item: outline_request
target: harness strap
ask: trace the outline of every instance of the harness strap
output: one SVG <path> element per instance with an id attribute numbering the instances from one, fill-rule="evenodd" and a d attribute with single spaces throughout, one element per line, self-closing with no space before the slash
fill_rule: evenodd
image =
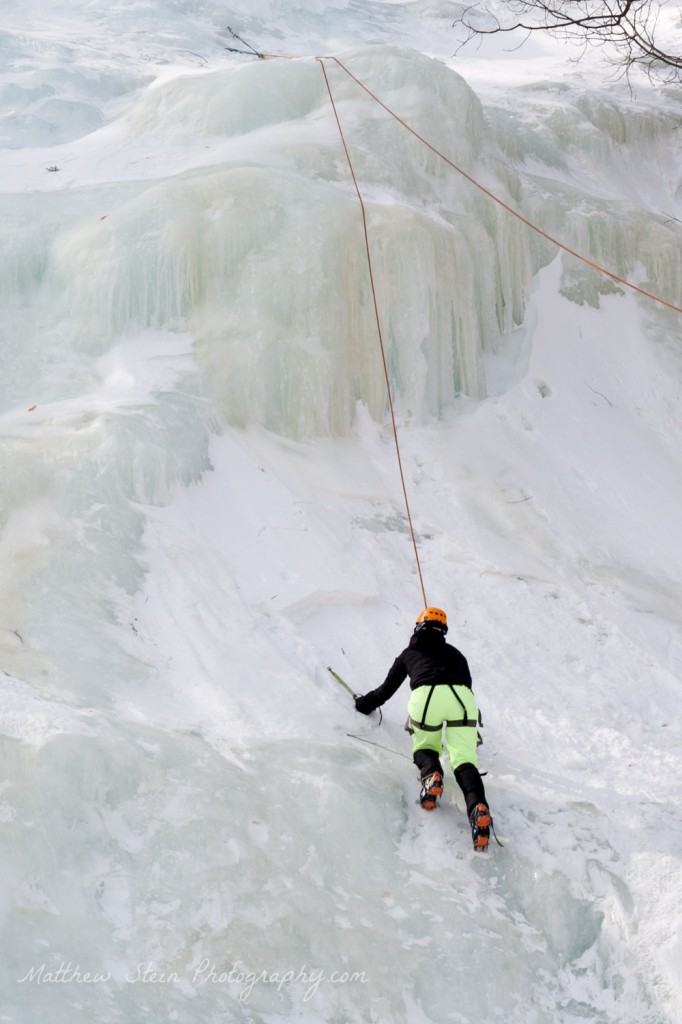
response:
<path id="1" fill-rule="evenodd" d="M 453 695 L 459 703 L 463 711 L 464 715 L 464 721 L 466 724 L 467 716 L 467 711 L 466 707 L 464 703 L 456 692 L 453 685 L 451 683 L 447 683 Z"/>
<path id="2" fill-rule="evenodd" d="M 477 719 L 468 719 L 453 721 L 448 720 L 440 723 L 439 725 L 428 725 L 410 718 L 408 723 L 414 728 L 430 732 L 436 732 L 441 730 L 444 725 L 448 727 L 477 727 Z"/>
<path id="3" fill-rule="evenodd" d="M 455 690 L 453 684 L 436 683 L 431 685 L 427 698 L 425 702 L 421 722 L 416 721 L 410 717 L 408 719 L 408 724 L 415 728 L 429 732 L 437 732 L 441 730 L 444 724 L 447 727 L 476 727 L 479 723 L 479 719 L 469 719 L 466 706 Z M 447 685 L 463 710 L 464 719 L 455 721 L 451 720 L 447 720 L 437 725 L 427 725 L 425 721 L 429 704 L 435 688 L 438 685 Z"/>
<path id="4" fill-rule="evenodd" d="M 453 684 L 449 683 L 445 684 L 439 683 L 431 684 L 430 690 L 425 703 L 421 723 L 409 717 L 406 726 L 406 730 L 409 731 L 408 726 L 429 732 L 439 732 L 442 728 L 444 724 L 447 727 L 475 727 L 482 723 L 480 720 L 480 711 L 476 719 L 469 719 L 466 706 L 455 690 Z M 437 725 L 426 725 L 425 720 L 429 704 L 435 688 L 438 685 L 447 685 L 463 710 L 464 716 L 463 720 L 452 721 L 448 720 Z M 482 741 L 480 734 L 478 734 L 478 746 Z"/>
<path id="5" fill-rule="evenodd" d="M 418 728 L 423 729 L 427 729 L 427 731 L 433 731 L 433 727 L 429 727 L 425 726 L 425 721 L 428 708 L 431 698 L 432 698 L 436 683 L 431 686 L 431 687 L 424 706 L 421 724 L 414 723 Z"/>

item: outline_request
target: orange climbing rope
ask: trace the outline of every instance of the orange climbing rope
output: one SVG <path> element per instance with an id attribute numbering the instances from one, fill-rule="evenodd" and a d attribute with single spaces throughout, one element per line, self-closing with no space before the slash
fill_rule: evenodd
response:
<path id="1" fill-rule="evenodd" d="M 333 55 L 315 57 L 322 65 L 325 60 L 331 60 L 372 99 L 409 132 L 432 152 L 479 190 L 534 232 L 582 262 L 620 284 L 678 313 L 682 313 L 682 307 L 675 304 L 626 280 L 568 246 L 539 227 L 497 196 L 446 156 L 443 152 L 433 145 L 378 97 L 366 84 L 349 70 L 343 62 Z M 294 60 L 307 59 L 293 55 L 255 53 L 262 60 L 280 59 Z"/>
<path id="2" fill-rule="evenodd" d="M 386 384 L 397 459 L 405 505 L 424 604 L 428 605 L 405 480 L 382 330 L 374 279 L 367 223 L 365 204 L 358 184 L 329 81 L 324 61 L 331 60 L 372 99 L 393 118 L 433 153 L 480 191 L 530 229 L 557 247 L 605 276 L 661 305 L 682 314 L 682 308 L 628 281 L 566 245 L 533 223 L 466 172 L 426 139 L 386 104 L 334 55 L 314 57 L 320 65 L 354 186 L 361 208 L 366 254 L 379 343 Z M 302 59 L 291 55 L 252 52 L 261 59 Z"/>
<path id="3" fill-rule="evenodd" d="M 369 240 L 365 204 L 356 177 L 325 67 L 323 58 L 316 58 L 320 65 L 354 186 L 361 209 L 365 246 L 377 332 L 387 391 L 395 447 L 404 500 L 420 584 L 425 608 L 428 604 L 423 577 L 404 474 L 391 388 L 375 285 Z"/>
<path id="4" fill-rule="evenodd" d="M 633 284 L 572 249 L 534 224 L 484 186 L 441 152 L 384 103 L 334 55 L 325 59 L 332 60 L 362 89 L 393 118 L 432 152 L 468 181 L 496 203 L 536 233 L 584 263 L 615 281 L 648 298 L 677 312 L 682 313 L 682 308 L 648 291 Z"/>

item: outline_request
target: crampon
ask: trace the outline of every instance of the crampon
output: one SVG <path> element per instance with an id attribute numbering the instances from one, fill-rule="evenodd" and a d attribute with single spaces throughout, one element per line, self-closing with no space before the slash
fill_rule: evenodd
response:
<path id="1" fill-rule="evenodd" d="M 485 804 L 481 802 L 476 805 L 470 816 L 470 822 L 472 830 L 472 837 L 475 850 L 480 851 L 485 851 L 489 845 L 490 831 L 492 820 L 489 809 Z"/>
<path id="2" fill-rule="evenodd" d="M 441 772 L 435 771 L 422 780 L 422 789 L 420 795 L 420 803 L 422 807 L 427 810 L 434 809 L 437 805 L 437 800 L 443 791 L 443 778 Z"/>

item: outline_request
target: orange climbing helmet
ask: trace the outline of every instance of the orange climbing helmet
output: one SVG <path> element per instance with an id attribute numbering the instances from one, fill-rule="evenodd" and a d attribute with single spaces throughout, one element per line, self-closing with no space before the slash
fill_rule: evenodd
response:
<path id="1" fill-rule="evenodd" d="M 445 612 L 441 609 L 434 607 L 426 607 L 420 614 L 417 619 L 416 624 L 417 628 L 428 626 L 432 626 L 438 628 L 443 632 L 447 632 L 447 617 Z"/>

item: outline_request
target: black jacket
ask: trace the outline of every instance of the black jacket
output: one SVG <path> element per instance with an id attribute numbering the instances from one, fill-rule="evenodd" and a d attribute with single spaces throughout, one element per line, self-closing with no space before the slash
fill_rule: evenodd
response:
<path id="1" fill-rule="evenodd" d="M 454 647 L 446 643 L 443 635 L 435 629 L 427 629 L 413 635 L 408 646 L 395 660 L 382 685 L 358 699 L 355 707 L 365 715 L 382 705 L 393 696 L 405 679 L 409 674 L 411 690 L 440 683 L 466 686 L 471 688 L 472 680 L 467 660 L 461 652 Z"/>

